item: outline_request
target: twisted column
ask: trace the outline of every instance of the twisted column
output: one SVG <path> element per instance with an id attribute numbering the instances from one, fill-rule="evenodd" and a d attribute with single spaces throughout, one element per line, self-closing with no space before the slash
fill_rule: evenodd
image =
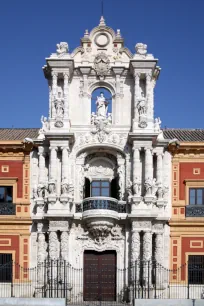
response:
<path id="1" fill-rule="evenodd" d="M 139 281 L 139 271 L 140 265 L 138 259 L 139 261 L 140 253 L 140 231 L 141 230 L 137 229 L 137 222 L 135 221 L 132 222 L 131 239 L 131 264 L 132 268 L 131 275 L 132 281 Z"/>
<path id="2" fill-rule="evenodd" d="M 56 231 L 53 231 L 49 232 L 49 257 L 51 260 L 55 260 L 59 258 L 59 243 L 57 235 L 57 232 Z"/>
<path id="3" fill-rule="evenodd" d="M 145 285 L 151 284 L 151 268 L 152 250 L 152 232 L 148 231 L 145 231 L 143 237 L 143 255 L 144 263 L 143 261 L 144 281 Z"/>
<path id="4" fill-rule="evenodd" d="M 69 239 L 69 235 L 68 231 L 63 231 L 61 234 L 61 246 L 60 244 L 61 249 L 61 253 L 62 259 L 66 260 L 67 261 L 69 257 L 68 254 L 68 247 Z"/>

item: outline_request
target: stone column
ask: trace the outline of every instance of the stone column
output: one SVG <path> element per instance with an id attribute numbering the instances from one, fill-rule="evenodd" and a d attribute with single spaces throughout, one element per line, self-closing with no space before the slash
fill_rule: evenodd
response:
<path id="1" fill-rule="evenodd" d="M 141 196 L 141 174 L 140 157 L 140 152 L 141 148 L 137 146 L 135 142 L 134 141 L 133 148 L 133 195 L 136 196 Z"/>
<path id="2" fill-rule="evenodd" d="M 43 227 L 43 223 L 39 222 L 37 225 L 38 236 L 37 249 L 37 278 L 38 282 L 43 282 L 44 278 L 44 268 L 45 262 L 47 255 L 47 244 L 45 240 L 45 235 L 42 231 Z"/>
<path id="3" fill-rule="evenodd" d="M 57 233 L 56 231 L 52 231 L 50 232 L 49 233 L 49 257 L 51 260 L 55 260 L 59 259 L 59 243 Z"/>
<path id="4" fill-rule="evenodd" d="M 50 171 L 49 175 L 50 173 L 49 178 L 52 179 L 56 179 L 56 171 L 57 163 L 56 165 L 57 161 L 57 152 L 58 148 L 56 147 L 50 147 Z"/>
<path id="5" fill-rule="evenodd" d="M 64 78 L 64 118 L 67 119 L 69 118 L 69 82 L 68 84 L 69 78 L 69 70 L 68 72 L 64 72 L 63 74 Z"/>
<path id="6" fill-rule="evenodd" d="M 156 177 L 158 189 L 157 191 L 158 195 L 158 200 L 162 200 L 163 196 L 163 172 L 162 174 L 163 166 L 163 154 L 164 153 L 160 152 L 158 153 L 157 154 L 157 162 Z"/>
<path id="7" fill-rule="evenodd" d="M 39 162 L 39 172 L 38 183 L 40 184 L 44 184 L 45 182 L 45 155 L 44 148 L 43 146 L 39 146 L 38 148 Z"/>
<path id="8" fill-rule="evenodd" d="M 153 117 L 153 88 L 151 82 L 152 77 L 152 73 L 151 71 L 147 73 L 146 74 L 146 94 L 148 106 L 147 114 L 148 112 L 148 117 L 152 122 L 154 118 Z"/>
<path id="9" fill-rule="evenodd" d="M 63 231 L 61 234 L 61 246 L 60 244 L 61 249 L 61 253 L 62 259 L 68 261 L 69 256 L 68 251 L 69 245 L 68 247 L 69 239 L 69 235 L 68 231 Z"/>
<path id="10" fill-rule="evenodd" d="M 56 114 L 55 106 L 54 103 L 57 97 L 57 85 L 58 73 L 56 71 L 52 71 L 51 75 L 52 73 L 52 118 L 55 118 Z"/>
<path id="11" fill-rule="evenodd" d="M 139 280 L 139 271 L 140 265 L 139 261 L 140 253 L 140 231 L 137 227 L 137 221 L 133 221 L 132 223 L 131 238 L 131 258 L 132 274 L 131 272 L 132 281 L 134 281 L 138 282 Z"/>
<path id="12" fill-rule="evenodd" d="M 155 258 L 156 262 L 160 264 L 161 265 L 163 265 L 163 252 L 164 254 L 163 245 L 163 233 L 156 233 L 155 246 Z"/>
<path id="13" fill-rule="evenodd" d="M 62 179 L 65 179 L 63 178 L 68 179 L 69 177 L 69 147 L 61 147 L 62 153 Z"/>
<path id="14" fill-rule="evenodd" d="M 119 181 L 119 198 L 121 201 L 124 200 L 125 188 L 125 161 L 121 154 L 117 154 L 118 173 Z"/>
<path id="15" fill-rule="evenodd" d="M 152 149 L 150 148 L 145 148 L 145 180 L 150 179 L 152 182 L 153 176 L 153 162 Z"/>
<path id="16" fill-rule="evenodd" d="M 144 281 L 145 285 L 148 286 L 148 284 L 151 285 L 151 270 L 152 262 L 151 264 L 152 256 L 152 233 L 150 230 L 146 230 L 144 231 L 143 240 L 143 257 L 144 263 L 143 261 Z"/>
<path id="17" fill-rule="evenodd" d="M 134 119 L 138 119 L 137 106 L 138 99 L 140 95 L 140 77 L 141 73 L 136 71 L 135 69 L 134 74 L 135 85 L 134 90 Z"/>

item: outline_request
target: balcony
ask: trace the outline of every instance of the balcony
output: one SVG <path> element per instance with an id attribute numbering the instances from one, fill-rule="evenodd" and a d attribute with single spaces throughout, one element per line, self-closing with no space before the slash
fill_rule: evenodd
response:
<path id="1" fill-rule="evenodd" d="M 83 201 L 82 208 L 83 206 L 83 212 L 87 211 L 88 210 L 109 210 L 114 211 L 118 213 L 125 213 L 126 211 L 126 205 L 122 204 L 119 204 L 117 199 L 108 197 L 88 197 L 90 198 L 85 198 Z"/>
<path id="2" fill-rule="evenodd" d="M 204 217 L 204 205 L 187 205 L 186 208 L 186 217 Z"/>
<path id="3" fill-rule="evenodd" d="M 12 203 L 6 202 L 0 202 L 0 215 L 15 215 L 16 213 L 16 205 Z"/>

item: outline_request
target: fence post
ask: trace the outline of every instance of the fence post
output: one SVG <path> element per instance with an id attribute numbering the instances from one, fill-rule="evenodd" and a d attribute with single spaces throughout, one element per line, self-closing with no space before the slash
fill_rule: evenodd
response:
<path id="1" fill-rule="evenodd" d="M 187 299 L 189 299 L 189 288 L 190 290 L 189 285 L 189 263 L 187 262 L 188 271 L 187 280 Z"/>
<path id="2" fill-rule="evenodd" d="M 156 287 L 157 281 L 157 263 L 158 262 L 154 261 L 155 273 L 155 290 L 154 297 L 156 300 L 156 291 L 157 285 Z"/>
<path id="3" fill-rule="evenodd" d="M 13 264 L 13 259 L 11 262 L 11 297 L 14 297 L 13 290 L 13 267 L 14 269 Z"/>

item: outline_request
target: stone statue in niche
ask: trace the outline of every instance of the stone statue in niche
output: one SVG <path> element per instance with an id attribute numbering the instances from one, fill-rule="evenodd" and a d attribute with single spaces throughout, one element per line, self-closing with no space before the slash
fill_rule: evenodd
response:
<path id="1" fill-rule="evenodd" d="M 140 181 L 139 177 L 136 177 L 133 181 L 133 191 L 134 195 L 141 195 L 141 179 Z"/>
<path id="2" fill-rule="evenodd" d="M 61 93 L 58 93 L 58 98 L 56 98 L 54 104 L 55 104 L 55 108 L 56 112 L 55 113 L 57 118 L 62 118 L 64 114 L 64 100 L 61 96 Z"/>
<path id="3" fill-rule="evenodd" d="M 97 117 L 102 118 L 106 118 L 107 116 L 108 106 L 108 102 L 107 102 L 105 97 L 104 96 L 103 92 L 101 92 L 99 97 L 97 97 L 96 103 L 97 107 L 97 111 L 96 113 Z"/>
<path id="4" fill-rule="evenodd" d="M 147 102 L 143 92 L 141 92 L 141 96 L 138 100 L 138 102 L 137 106 L 139 117 L 139 127 L 144 128 L 147 126 Z"/>
<path id="5" fill-rule="evenodd" d="M 156 196 L 157 191 L 158 189 L 158 185 L 156 179 L 157 178 L 153 178 L 152 183 L 152 196 Z"/>
<path id="6" fill-rule="evenodd" d="M 139 116 L 143 116 L 146 115 L 147 111 L 146 102 L 146 98 L 145 100 L 144 94 L 145 93 L 141 92 L 141 96 L 138 100 L 138 104 L 137 105 Z"/>
<path id="7" fill-rule="evenodd" d="M 68 43 L 66 42 L 61 42 L 55 46 L 57 47 L 56 51 L 57 55 L 60 56 L 64 55 L 64 54 L 68 53 L 69 49 L 68 47 Z"/>

